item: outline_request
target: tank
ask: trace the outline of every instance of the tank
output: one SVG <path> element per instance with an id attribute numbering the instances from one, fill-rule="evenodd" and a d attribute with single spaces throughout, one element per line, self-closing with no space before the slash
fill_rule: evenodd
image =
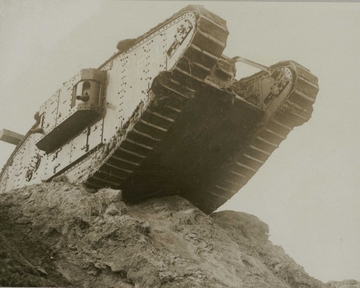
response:
<path id="1" fill-rule="evenodd" d="M 201 6 L 188 6 L 140 37 L 119 41 L 117 52 L 97 68 L 84 69 L 65 83 L 35 113 L 35 123 L 26 135 L 2 133 L 17 145 L 1 172 L 0 185 L 1 192 L 49 181 L 63 175 L 72 183 L 82 183 L 94 192 L 105 187 L 123 190 L 124 201 L 136 203 L 152 197 L 179 195 L 187 199 L 206 213 L 211 213 L 237 193 L 255 174 L 294 127 L 301 125 L 310 119 L 318 89 L 318 80 L 309 70 L 293 61 L 286 61 L 267 67 L 240 57 L 230 57 L 223 55 L 229 33 L 224 20 Z M 236 64 L 239 60 L 260 69 L 255 75 L 236 80 Z"/>

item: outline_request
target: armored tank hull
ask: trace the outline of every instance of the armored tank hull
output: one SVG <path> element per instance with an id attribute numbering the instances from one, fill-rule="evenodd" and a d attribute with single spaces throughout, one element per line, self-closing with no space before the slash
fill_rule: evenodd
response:
<path id="1" fill-rule="evenodd" d="M 118 42 L 119 51 L 97 69 L 84 69 L 68 81 L 43 104 L 35 115 L 36 122 L 18 144 L 1 172 L 0 191 L 4 192 L 49 180 L 64 174 L 71 182 L 84 184 L 95 191 L 104 187 L 121 189 L 126 201 L 135 203 L 151 197 L 179 195 L 187 199 L 206 213 L 211 213 L 228 200 L 248 182 L 294 127 L 302 124 L 310 118 L 318 89 L 317 78 L 307 69 L 292 61 L 281 62 L 247 78 L 237 80 L 235 65 L 237 58 L 230 58 L 222 54 L 229 34 L 224 20 L 200 6 L 189 6 L 138 38 Z"/>

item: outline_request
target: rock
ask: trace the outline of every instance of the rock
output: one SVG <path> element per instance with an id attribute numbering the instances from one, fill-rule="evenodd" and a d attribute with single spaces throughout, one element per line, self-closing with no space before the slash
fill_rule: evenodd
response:
<path id="1" fill-rule="evenodd" d="M 55 182 L 69 182 L 69 180 L 67 176 L 65 175 L 60 175 L 54 178 L 53 179 L 52 181 Z"/>
<path id="2" fill-rule="evenodd" d="M 133 288 L 136 287 L 132 284 L 131 284 L 124 282 L 121 281 L 116 283 L 111 287 L 114 288 Z"/>
<path id="3" fill-rule="evenodd" d="M 106 209 L 105 214 L 112 216 L 119 215 L 121 214 L 121 211 L 118 209 L 114 203 L 111 203 Z"/>
<path id="4" fill-rule="evenodd" d="M 40 272 L 41 275 L 47 276 L 49 274 L 42 268 L 43 267 L 37 266 L 34 268 L 39 272 Z"/>
<path id="5" fill-rule="evenodd" d="M 102 188 L 95 194 L 102 195 L 100 196 L 106 198 L 109 203 L 114 203 L 119 202 L 123 200 L 122 192 L 123 191 L 114 189 L 106 188 Z"/>

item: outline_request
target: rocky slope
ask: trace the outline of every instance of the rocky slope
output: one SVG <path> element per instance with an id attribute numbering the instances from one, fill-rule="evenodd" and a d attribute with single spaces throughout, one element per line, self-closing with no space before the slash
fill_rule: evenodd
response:
<path id="1" fill-rule="evenodd" d="M 104 189 L 95 194 L 81 186 L 75 186 L 57 179 L 58 181 L 17 190 L 4 194 L 0 194 L 0 286 L 42 286 L 121 287 L 293 287 L 301 288 L 314 287 L 344 287 L 326 285 L 310 276 L 286 254 L 280 246 L 273 245 L 268 239 L 269 230 L 267 225 L 254 216 L 243 213 L 229 211 L 217 212 L 208 217 L 185 200 L 177 196 L 151 200 L 135 206 L 129 206 L 122 202 L 121 191 Z"/>

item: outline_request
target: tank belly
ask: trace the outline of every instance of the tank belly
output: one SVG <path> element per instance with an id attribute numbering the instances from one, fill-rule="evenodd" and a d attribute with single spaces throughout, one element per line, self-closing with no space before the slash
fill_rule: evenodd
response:
<path id="1" fill-rule="evenodd" d="M 224 101 L 224 92 L 205 89 L 196 94 L 195 99 L 189 99 L 181 108 L 181 112 L 174 123 L 141 166 L 121 185 L 126 200 L 135 202 L 148 197 L 178 194 L 192 201 L 196 205 L 200 208 L 202 200 L 209 199 L 210 187 L 214 186 L 219 177 L 219 173 L 226 165 L 239 151 L 249 135 L 253 134 L 264 115 L 263 111 L 255 108 L 243 101 L 237 101 L 233 104 L 229 101 Z M 167 115 L 166 108 L 157 108 L 158 114 Z M 138 125 L 143 132 L 151 134 L 150 128 Z"/>

